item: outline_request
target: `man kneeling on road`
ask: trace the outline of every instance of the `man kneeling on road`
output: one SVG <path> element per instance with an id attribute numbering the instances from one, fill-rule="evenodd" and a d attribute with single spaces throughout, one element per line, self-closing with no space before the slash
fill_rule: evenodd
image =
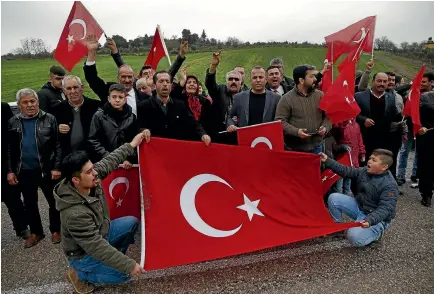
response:
<path id="1" fill-rule="evenodd" d="M 366 167 L 360 168 L 355 168 L 344 166 L 329 158 L 323 153 L 321 153 L 321 161 L 325 163 L 326 167 L 330 169 L 343 178 L 351 178 L 357 181 L 359 188 L 354 198 L 340 193 L 334 193 L 329 196 L 328 201 L 328 208 L 331 215 L 336 222 L 343 222 L 342 213 L 343 212 L 356 221 L 361 223 L 362 226 L 348 229 L 347 234 L 347 238 L 352 245 L 360 247 L 368 245 L 379 240 L 395 215 L 397 201 L 399 193 L 397 184 L 388 168 L 393 164 L 392 151 L 381 149 L 377 149 L 372 152 Z"/>
<path id="2" fill-rule="evenodd" d="M 62 237 L 62 246 L 71 266 L 66 273 L 67 280 L 71 283 L 77 293 L 91 293 L 96 287 L 90 283 L 119 283 L 127 281 L 133 276 L 141 274 L 145 271 L 132 259 L 125 255 L 129 245 L 134 242 L 134 236 L 140 222 L 134 216 L 127 216 L 110 221 L 108 207 L 100 181 L 106 177 L 130 156 L 145 137 L 144 133 L 138 133 L 130 143 L 126 143 L 95 164 L 91 162 L 85 152 L 75 152 L 64 158 L 62 171 L 65 177 L 55 188 L 56 207 L 60 212 L 62 223 L 61 231 Z"/>

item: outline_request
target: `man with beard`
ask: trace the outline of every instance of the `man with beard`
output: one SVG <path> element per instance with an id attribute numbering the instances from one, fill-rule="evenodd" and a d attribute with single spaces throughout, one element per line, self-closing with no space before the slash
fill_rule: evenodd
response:
<path id="1" fill-rule="evenodd" d="M 65 70 L 59 66 L 50 66 L 50 72 L 49 81 L 41 87 L 37 94 L 39 98 L 39 108 L 46 112 L 51 113 L 53 106 L 58 103 L 65 100 L 66 98 L 62 90 L 62 81 L 65 75 Z"/>
<path id="2" fill-rule="evenodd" d="M 129 245 L 134 243 L 134 236 L 139 226 L 139 220 L 132 216 L 126 216 L 110 221 L 109 211 L 104 190 L 101 185 L 101 181 L 105 178 L 132 154 L 144 138 L 144 133 L 138 133 L 130 143 L 125 143 L 100 161 L 93 164 L 85 152 L 81 151 L 72 153 L 63 159 L 62 166 L 62 171 L 65 177 L 53 190 L 57 208 L 60 212 L 62 223 L 61 231 L 62 235 L 62 246 L 69 264 L 66 274 L 67 281 L 71 283 L 76 293 L 92 293 L 96 287 L 92 283 L 123 283 L 144 272 L 143 268 L 134 260 L 125 255 Z"/>
<path id="3" fill-rule="evenodd" d="M 149 99 L 142 102 L 139 106 L 139 110 L 142 114 L 139 125 L 141 129 L 145 129 L 144 132 L 147 142 L 151 136 L 165 138 L 183 140 L 201 140 L 207 145 L 211 143 L 211 138 L 207 134 L 201 125 L 186 108 L 184 102 L 170 97 L 172 86 L 171 77 L 168 71 L 159 71 L 154 74 L 153 80 L 156 87 L 155 94 Z"/>
<path id="4" fill-rule="evenodd" d="M 280 100 L 277 107 L 275 119 L 281 121 L 283 126 L 285 138 L 285 142 L 287 149 L 295 151 L 308 152 L 318 154 L 324 151 L 324 136 L 332 127 L 331 123 L 324 113 L 319 107 L 319 103 L 324 94 L 323 92 L 314 88 L 316 82 L 315 73 L 315 67 L 308 65 L 302 65 L 294 68 L 293 72 L 293 76 L 295 80 L 296 87 L 284 95 Z"/>
<path id="5" fill-rule="evenodd" d="M 403 110 L 404 106 L 403 98 L 395 90 L 395 73 L 391 72 L 385 72 L 388 77 L 388 83 L 386 91 L 394 96 L 396 106 L 398 113 L 394 120 L 391 123 L 390 133 L 389 148 L 388 148 L 393 154 L 393 163 L 389 169 L 396 180 L 396 174 L 397 158 L 399 150 L 402 144 L 406 142 L 408 138 L 407 136 L 408 130 L 407 125 L 401 114 Z"/>
<path id="6" fill-rule="evenodd" d="M 266 89 L 272 91 L 277 94 L 281 96 L 283 96 L 283 95 L 291 90 L 291 88 L 287 86 L 287 84 L 283 82 L 281 73 L 279 67 L 275 66 L 269 66 L 266 71 L 266 76 L 267 80 Z"/>
<path id="7" fill-rule="evenodd" d="M 67 98 L 68 99 L 59 103 L 53 107 L 53 113 L 59 125 L 59 139 L 64 156 L 79 150 L 86 150 L 86 143 L 88 136 L 92 118 L 100 105 L 100 101 L 88 98 L 83 95 L 84 86 L 78 76 L 66 76 L 63 81 L 63 90 Z"/>
<path id="8" fill-rule="evenodd" d="M 249 91 L 244 91 L 235 95 L 230 117 L 228 120 L 228 126 L 227 131 L 232 132 L 236 131 L 238 127 L 242 127 L 274 121 L 275 114 L 277 105 L 281 96 L 265 89 L 266 80 L 264 68 L 260 66 L 255 66 L 251 72 L 251 81 L 252 89 Z M 237 123 L 232 119 L 237 116 Z"/>
<path id="9" fill-rule="evenodd" d="M 241 91 L 248 91 L 249 89 L 247 85 L 245 83 L 245 68 L 241 66 L 236 66 L 233 70 L 237 71 L 241 74 L 242 78 L 241 85 Z"/>
<path id="10" fill-rule="evenodd" d="M 230 144 L 236 145 L 236 137 L 223 135 L 219 137 L 218 133 L 226 130 L 226 123 L 230 115 L 233 103 L 233 96 L 240 92 L 241 86 L 242 76 L 239 72 L 234 70 L 227 73 L 226 76 L 226 84 L 217 84 L 216 79 L 216 70 L 220 61 L 221 51 L 213 53 L 210 67 L 207 71 L 205 81 L 205 85 L 213 101 L 212 108 L 212 114 L 211 114 L 213 123 L 210 135 L 213 139 L 214 142 Z"/>
<path id="11" fill-rule="evenodd" d="M 115 82 L 109 82 L 107 83 L 98 76 L 96 65 L 96 51 L 99 45 L 97 38 L 93 35 L 88 37 L 86 44 L 88 48 L 88 53 L 87 60 L 84 67 L 85 80 L 88 82 L 90 87 L 100 99 L 103 106 L 108 100 L 108 94 L 110 86 L 117 83 Z M 118 83 L 121 84 L 127 89 L 127 104 L 132 108 L 132 112 L 136 115 L 138 115 L 137 108 L 138 103 L 149 98 L 150 97 L 134 88 L 134 82 L 135 78 L 133 69 L 128 65 L 124 64 L 118 68 Z"/>
<path id="12" fill-rule="evenodd" d="M 370 156 L 373 150 L 380 148 L 381 149 L 387 149 L 389 146 L 391 124 L 395 119 L 399 113 L 395 101 L 395 97 L 391 94 L 386 92 L 386 88 L 388 83 L 388 76 L 384 73 L 381 72 L 374 75 L 372 84 L 372 88 L 355 94 L 355 99 L 361 110 L 361 111 L 355 120 L 359 123 L 363 139 L 366 149 L 366 156 Z"/>

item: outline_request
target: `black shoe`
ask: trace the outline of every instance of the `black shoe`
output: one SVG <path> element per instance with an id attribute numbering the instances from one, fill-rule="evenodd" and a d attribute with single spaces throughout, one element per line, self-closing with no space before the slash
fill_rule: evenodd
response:
<path id="1" fill-rule="evenodd" d="M 418 182 L 417 178 L 418 180 L 417 176 L 411 176 L 410 178 L 413 183 L 417 183 Z"/>
<path id="2" fill-rule="evenodd" d="M 421 204 L 427 207 L 430 207 L 432 205 L 431 200 L 431 198 L 423 197 L 421 201 Z"/>
<path id="3" fill-rule="evenodd" d="M 405 184 L 406 180 L 405 182 L 405 179 L 398 179 L 396 180 L 398 185 L 399 186 L 403 186 L 401 185 Z"/>
<path id="4" fill-rule="evenodd" d="M 21 238 L 25 240 L 28 238 L 29 238 L 30 234 L 30 230 L 26 229 L 24 230 L 16 233 L 16 236 Z"/>
<path id="5" fill-rule="evenodd" d="M 384 234 L 384 231 L 376 241 L 374 241 L 368 245 L 370 248 L 374 249 L 378 249 L 382 248 L 383 244 L 382 242 L 382 238 Z"/>

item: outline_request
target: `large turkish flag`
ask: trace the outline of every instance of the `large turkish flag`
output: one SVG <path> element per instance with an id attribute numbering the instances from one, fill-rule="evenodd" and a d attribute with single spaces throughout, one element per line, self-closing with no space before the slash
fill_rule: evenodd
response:
<path id="1" fill-rule="evenodd" d="M 198 262 L 262 249 L 320 236 L 359 225 L 356 223 L 337 224 L 333 221 L 324 205 L 321 195 L 320 162 L 319 156 L 306 153 L 284 152 L 273 152 L 247 147 L 213 144 L 207 147 L 202 142 L 190 142 L 156 138 L 152 138 L 150 143 L 142 143 L 140 150 L 140 167 L 145 196 L 149 201 L 149 208 L 146 212 L 146 243 L 145 268 L 150 270 Z"/>
<path id="2" fill-rule="evenodd" d="M 75 1 L 72 8 L 60 37 L 53 57 L 69 71 L 72 71 L 73 67 L 85 56 L 87 55 L 88 51 L 86 44 L 84 42 L 89 35 L 95 35 L 98 39 L 102 36 L 103 31 L 99 25 L 93 17 L 80 1 Z"/>
<path id="3" fill-rule="evenodd" d="M 284 144 L 282 123 L 279 120 L 274 122 L 270 122 L 241 128 L 237 129 L 238 146 L 248 146 L 254 148 L 260 148 L 272 150 L 277 151 L 284 151 Z"/>
<path id="4" fill-rule="evenodd" d="M 102 181 L 102 185 L 108 205 L 110 213 L 110 219 L 113 220 L 125 216 L 134 216 L 140 220 L 141 218 L 141 210 L 139 172 L 139 167 L 134 167 L 128 170 L 121 167 L 111 173 Z"/>

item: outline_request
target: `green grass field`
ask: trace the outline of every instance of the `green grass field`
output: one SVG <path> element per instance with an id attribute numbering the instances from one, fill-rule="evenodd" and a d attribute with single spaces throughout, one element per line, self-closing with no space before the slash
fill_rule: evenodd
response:
<path id="1" fill-rule="evenodd" d="M 256 48 L 222 51 L 221 63 L 218 68 L 217 77 L 219 83 L 224 83 L 225 73 L 238 65 L 244 66 L 247 70 L 256 65 L 268 66 L 269 61 L 275 57 L 283 58 L 285 65 L 285 74 L 291 77 L 293 68 L 297 65 L 304 64 L 311 64 L 321 68 L 327 49 L 316 48 L 264 47 L 266 48 Z M 50 60 L 25 60 L 1 61 L 1 100 L 6 102 L 15 101 L 15 95 L 18 90 L 25 87 L 30 87 L 37 91 L 47 81 L 49 73 L 49 66 L 58 64 L 55 59 Z M 416 74 L 418 68 L 402 58 L 393 56 L 393 59 L 381 52 L 375 52 L 375 71 L 395 70 L 399 72 L 405 70 L 404 76 Z M 202 82 L 204 82 L 206 70 L 209 66 L 211 58 L 211 52 L 188 54 L 184 64 L 189 66 L 187 72 L 196 74 Z M 116 81 L 116 66 L 110 56 L 97 56 L 97 66 L 100 77 L 107 81 Z M 83 67 L 85 58 L 81 63 L 77 64 L 71 74 L 78 75 L 85 84 L 85 95 L 92 98 L 96 97 L 89 87 L 84 79 Z M 140 69 L 146 56 L 124 56 L 124 60 L 133 67 L 136 72 Z M 363 70 L 370 56 L 362 55 L 358 68 Z M 165 57 L 160 63 L 159 69 L 168 69 L 168 62 Z M 335 76 L 338 70 L 334 70 Z M 170 57 L 174 60 L 175 56 Z M 247 76 L 247 84 L 249 84 Z"/>

